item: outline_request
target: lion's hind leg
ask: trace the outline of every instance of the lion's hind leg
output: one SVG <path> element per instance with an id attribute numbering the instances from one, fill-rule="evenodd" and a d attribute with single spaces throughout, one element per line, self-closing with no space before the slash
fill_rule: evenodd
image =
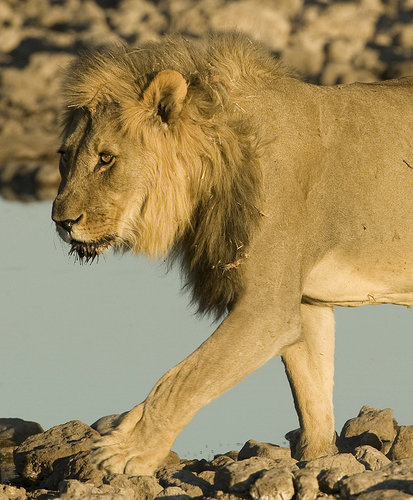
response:
<path id="1" fill-rule="evenodd" d="M 295 452 L 295 458 L 302 460 L 309 460 L 336 452 L 333 406 L 334 348 L 334 316 L 332 308 L 312 305 L 302 304 L 301 310 L 302 337 L 299 342 L 291 346 L 283 353 L 282 357 L 293 394 L 295 405 L 299 418 L 301 433 Z"/>

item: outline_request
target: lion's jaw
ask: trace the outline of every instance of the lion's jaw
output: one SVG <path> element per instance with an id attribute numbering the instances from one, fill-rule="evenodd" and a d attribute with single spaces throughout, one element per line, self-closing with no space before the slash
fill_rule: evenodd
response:
<path id="1" fill-rule="evenodd" d="M 99 210 L 92 204 L 85 203 L 80 207 L 71 203 L 72 199 L 69 194 L 69 203 L 60 202 L 60 194 L 56 199 L 53 206 L 53 219 L 55 220 L 57 233 L 70 246 L 69 255 L 74 255 L 79 262 L 92 262 L 105 252 L 111 248 L 122 250 L 136 250 L 138 232 L 136 228 L 137 210 L 119 210 L 110 205 L 105 207 L 100 205 Z M 71 213 L 81 213 L 80 220 L 71 226 L 65 226 L 67 220 L 71 220 Z M 140 207 L 140 202 L 135 199 L 133 205 Z"/>

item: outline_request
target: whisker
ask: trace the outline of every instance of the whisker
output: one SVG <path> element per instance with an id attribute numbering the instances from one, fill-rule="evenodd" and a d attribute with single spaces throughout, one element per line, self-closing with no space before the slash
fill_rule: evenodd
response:
<path id="1" fill-rule="evenodd" d="M 100 254 L 114 244 L 117 238 L 115 235 L 109 235 L 104 237 L 97 240 L 88 242 L 84 242 L 73 240 L 71 242 L 71 247 L 69 251 L 69 255 L 75 257 L 75 261 L 77 261 L 81 264 L 87 263 L 92 264 L 95 260 L 98 264 Z"/>

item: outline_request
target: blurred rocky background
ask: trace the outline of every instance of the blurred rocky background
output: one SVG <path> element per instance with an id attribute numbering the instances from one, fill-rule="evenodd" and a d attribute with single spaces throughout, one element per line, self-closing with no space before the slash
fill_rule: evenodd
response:
<path id="1" fill-rule="evenodd" d="M 61 70 L 79 50 L 113 43 L 122 40 L 133 45 L 149 40 L 158 40 L 165 34 L 179 32 L 188 37 L 197 38 L 211 32 L 239 30 L 264 43 L 289 66 L 307 81 L 327 85 L 357 81 L 367 82 L 413 74 L 413 0 L 144 0 L 0 0 L 0 192 L 5 198 L 27 200 L 53 198 L 59 180 L 56 150 L 59 144 L 59 81 Z"/>

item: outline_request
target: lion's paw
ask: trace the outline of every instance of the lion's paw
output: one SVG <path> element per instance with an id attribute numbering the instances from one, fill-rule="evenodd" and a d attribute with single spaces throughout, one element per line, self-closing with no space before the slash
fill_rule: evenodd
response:
<path id="1" fill-rule="evenodd" d="M 153 473 L 154 469 L 149 463 L 141 458 L 138 452 L 132 443 L 134 441 L 132 436 L 127 437 L 117 430 L 112 432 L 99 438 L 93 443 L 91 453 L 91 459 L 93 466 L 106 472 L 111 473 L 135 475 L 149 475 Z"/>

